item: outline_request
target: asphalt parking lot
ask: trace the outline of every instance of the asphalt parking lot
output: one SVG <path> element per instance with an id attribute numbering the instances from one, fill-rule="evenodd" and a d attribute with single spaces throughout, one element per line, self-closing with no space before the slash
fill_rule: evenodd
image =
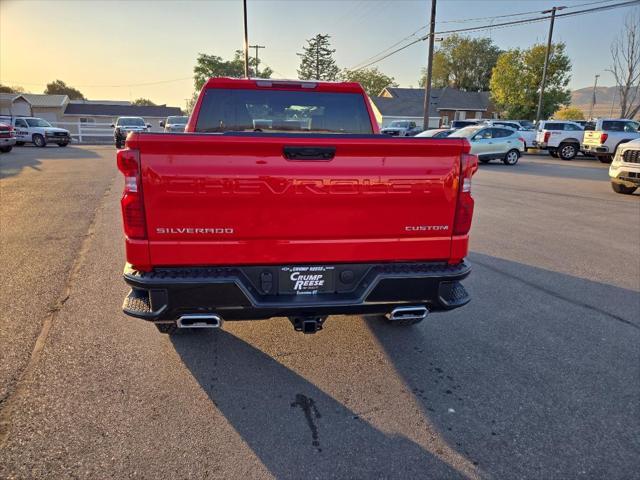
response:
<path id="1" fill-rule="evenodd" d="M 637 479 L 640 463 L 640 195 L 617 195 L 609 187 L 606 165 L 581 157 L 571 162 L 528 154 L 514 168 L 498 163 L 482 165 L 473 182 L 476 205 L 470 256 L 474 269 L 466 284 L 474 299 L 468 306 L 450 313 L 433 315 L 416 327 L 397 329 L 364 317 L 331 317 L 316 336 L 296 334 L 286 319 L 256 322 L 226 322 L 223 330 L 162 336 L 153 326 L 124 316 L 120 309 L 126 288 L 120 277 L 124 261 L 119 212 L 122 180 L 116 169 L 113 147 L 22 148 L 0 157 L 1 282 L 0 363 L 0 478 L 466 478 Z"/>

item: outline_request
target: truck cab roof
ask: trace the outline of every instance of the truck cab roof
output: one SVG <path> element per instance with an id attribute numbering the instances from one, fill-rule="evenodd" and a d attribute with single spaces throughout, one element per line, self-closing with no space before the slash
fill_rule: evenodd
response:
<path id="1" fill-rule="evenodd" d="M 306 80 L 272 79 L 251 78 L 247 79 L 242 79 L 226 77 L 217 77 L 209 79 L 205 85 L 205 89 L 217 88 L 234 89 L 283 89 L 287 90 L 296 89 L 306 89 L 325 92 L 364 93 L 362 86 L 356 82 L 338 82 L 328 81 Z"/>

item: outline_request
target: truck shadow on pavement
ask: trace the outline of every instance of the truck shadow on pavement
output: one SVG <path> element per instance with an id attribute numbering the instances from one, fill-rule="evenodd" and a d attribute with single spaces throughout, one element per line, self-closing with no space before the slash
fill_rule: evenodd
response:
<path id="1" fill-rule="evenodd" d="M 102 157 L 92 149 L 69 146 L 62 148 L 56 146 L 52 147 L 41 148 L 26 146 L 14 147 L 10 153 L 0 153 L 0 179 L 16 176 L 26 169 L 41 171 L 42 161 L 55 160 L 98 159 Z"/>
<path id="2" fill-rule="evenodd" d="M 215 405 L 270 472 L 277 478 L 416 478 L 428 472 L 434 478 L 466 478 L 462 474 L 405 437 L 386 434 L 373 426 L 356 413 L 321 390 L 306 379 L 256 348 L 230 333 L 221 330 L 203 334 L 191 333 L 175 335 L 171 339 L 178 354 Z"/>
<path id="3" fill-rule="evenodd" d="M 399 420 L 393 430 L 400 434 L 388 434 L 356 412 L 295 371 L 244 340 L 224 330 L 171 336 L 174 348 L 211 401 L 271 473 L 278 478 L 573 478 L 582 474 L 589 478 L 632 478 L 637 470 L 638 378 L 640 327 L 636 314 L 640 305 L 638 292 L 475 253 L 470 256 L 475 271 L 466 283 L 474 298 L 469 306 L 446 314 L 434 314 L 415 327 L 397 328 L 367 317 L 364 324 L 389 365 L 366 363 L 360 344 L 341 335 L 335 326 L 340 348 L 352 348 L 347 367 L 350 372 L 352 397 L 369 398 L 380 415 Z M 408 397 L 385 403 L 384 395 L 402 394 L 390 377 L 377 397 L 367 380 L 385 369 L 396 375 Z M 426 448 L 412 439 L 411 435 L 434 438 L 437 448 Z M 308 369 L 311 378 L 324 369 L 322 356 L 310 357 L 318 364 Z M 253 334 L 270 331 L 269 321 L 258 323 Z M 409 416 L 413 424 L 402 423 Z"/>
<path id="4" fill-rule="evenodd" d="M 630 478 L 637 476 L 640 420 L 638 401 L 640 391 L 640 293 L 485 255 L 475 253 L 470 256 L 474 271 L 466 283 L 472 294 L 472 304 L 453 312 L 433 315 L 420 324 L 407 329 L 369 320 L 368 325 L 404 381 L 419 400 L 425 413 L 447 442 L 463 454 L 478 461 L 479 469 L 493 478 Z"/>

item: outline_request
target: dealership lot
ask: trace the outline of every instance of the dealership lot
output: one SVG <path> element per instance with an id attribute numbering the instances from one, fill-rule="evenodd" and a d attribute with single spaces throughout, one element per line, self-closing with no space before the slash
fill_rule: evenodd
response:
<path id="1" fill-rule="evenodd" d="M 210 477 L 215 478 L 408 478 L 426 476 L 433 478 L 632 478 L 640 468 L 640 319 L 640 195 L 619 196 L 610 189 L 606 165 L 581 157 L 569 163 L 546 156 L 524 155 L 517 166 L 482 165 L 473 182 L 476 205 L 470 257 L 474 270 L 466 283 L 473 297 L 471 305 L 442 316 L 435 314 L 416 327 L 398 330 L 363 317 L 330 317 L 323 331 L 312 337 L 294 333 L 287 319 L 225 324 L 224 330 L 164 337 L 151 325 L 125 317 L 120 309 L 126 288 L 120 277 L 124 260 L 118 202 L 123 182 L 115 167 L 113 146 L 38 149 L 25 146 L 0 157 L 1 174 L 2 316 L 0 335 L 0 478 Z"/>

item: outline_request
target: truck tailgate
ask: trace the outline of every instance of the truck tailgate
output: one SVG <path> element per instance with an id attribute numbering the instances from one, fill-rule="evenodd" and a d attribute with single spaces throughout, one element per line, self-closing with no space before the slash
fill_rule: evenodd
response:
<path id="1" fill-rule="evenodd" d="M 599 131 L 598 131 L 589 130 L 584 132 L 584 135 L 583 144 L 590 145 L 601 145 L 601 137 L 603 132 Z"/>
<path id="2" fill-rule="evenodd" d="M 141 134 L 129 139 L 128 146 L 139 150 L 142 173 L 142 187 L 151 261 L 153 265 L 226 265 L 428 260 L 447 260 L 451 254 L 452 231 L 459 180 L 461 155 L 469 151 L 468 143 L 462 139 L 398 138 L 377 135 L 295 135 L 250 133 L 246 134 Z"/>

